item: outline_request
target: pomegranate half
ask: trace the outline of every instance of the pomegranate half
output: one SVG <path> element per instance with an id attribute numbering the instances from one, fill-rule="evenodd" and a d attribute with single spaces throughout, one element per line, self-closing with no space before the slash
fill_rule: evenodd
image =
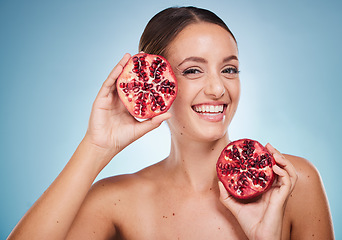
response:
<path id="1" fill-rule="evenodd" d="M 241 139 L 229 143 L 223 150 L 217 162 L 216 168 L 218 177 L 230 194 L 238 199 L 251 199 L 267 191 L 271 186 L 275 178 L 272 166 L 276 163 L 273 157 L 265 147 L 255 140 L 247 139 Z"/>
<path id="2" fill-rule="evenodd" d="M 130 58 L 117 80 L 117 90 L 120 98 L 132 116 L 142 119 L 148 119 L 168 111 L 176 96 L 178 88 L 176 79 L 171 67 L 167 60 L 161 56 L 143 53 L 139 53 Z"/>

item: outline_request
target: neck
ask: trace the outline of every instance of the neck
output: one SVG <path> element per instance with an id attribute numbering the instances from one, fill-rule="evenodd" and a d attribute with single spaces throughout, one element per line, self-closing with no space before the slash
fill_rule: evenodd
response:
<path id="1" fill-rule="evenodd" d="M 188 186 L 194 191 L 205 191 L 213 189 L 217 187 L 216 163 L 221 152 L 225 146 L 229 143 L 228 134 L 226 134 L 220 139 L 209 142 L 194 141 L 189 139 L 181 139 L 173 137 L 171 139 L 171 149 L 170 154 L 166 162 L 169 173 L 174 175 L 173 178 L 174 179 L 184 186 Z"/>

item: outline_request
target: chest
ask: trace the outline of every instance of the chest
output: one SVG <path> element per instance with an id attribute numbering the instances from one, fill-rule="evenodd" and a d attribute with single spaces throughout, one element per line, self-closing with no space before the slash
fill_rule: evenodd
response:
<path id="1" fill-rule="evenodd" d="M 214 192 L 205 194 L 195 194 L 184 191 L 173 191 L 169 189 L 163 188 L 167 190 L 151 191 L 141 191 L 137 198 L 129 198 L 132 200 L 123 201 L 116 221 L 117 229 L 120 234 L 120 239 L 141 240 L 148 240 L 161 239 L 165 240 L 172 239 L 185 239 L 208 240 L 206 239 L 225 240 L 243 240 L 247 238 L 236 219 L 228 209 L 220 202 L 218 194 Z M 291 233 L 291 209 L 287 206 L 284 214 L 282 234 L 282 240 L 286 240 L 290 239 Z"/>
<path id="2" fill-rule="evenodd" d="M 198 240 L 205 239 L 238 239 L 240 240 L 247 239 L 240 226 L 236 220 L 228 210 L 217 199 L 210 195 L 197 197 L 164 196 L 164 197 L 156 195 L 154 198 L 142 199 L 134 205 L 122 219 L 119 231 L 124 239 L 138 239 L 142 240 L 146 239 L 150 240 L 157 239 L 194 239 Z"/>

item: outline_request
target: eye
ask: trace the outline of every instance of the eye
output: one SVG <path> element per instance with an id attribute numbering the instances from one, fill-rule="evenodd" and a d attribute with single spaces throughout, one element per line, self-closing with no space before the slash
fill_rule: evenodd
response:
<path id="1" fill-rule="evenodd" d="M 240 72 L 237 68 L 232 66 L 227 66 L 229 67 L 224 68 L 221 72 L 227 76 L 229 78 L 236 78 Z"/>
<path id="2" fill-rule="evenodd" d="M 204 72 L 199 68 L 195 68 L 194 67 L 186 69 L 182 72 L 182 75 L 188 79 L 198 79 L 202 77 Z"/>
<path id="3" fill-rule="evenodd" d="M 193 74 L 197 74 L 202 73 L 199 69 L 193 68 L 189 68 L 191 69 L 187 69 L 182 72 L 183 75 Z"/>

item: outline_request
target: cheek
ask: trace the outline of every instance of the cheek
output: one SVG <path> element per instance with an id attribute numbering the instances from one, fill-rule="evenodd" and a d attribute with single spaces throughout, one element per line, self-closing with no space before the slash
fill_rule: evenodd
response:
<path id="1" fill-rule="evenodd" d="M 194 102 L 193 102 L 197 95 L 199 91 L 198 86 L 194 85 L 193 82 L 178 80 L 178 91 L 177 96 L 169 110 L 172 114 L 174 118 L 173 120 L 177 121 L 178 122 L 182 122 L 182 124 L 186 124 L 186 122 L 188 122 L 191 117 L 193 113 L 191 107 Z"/>
<path id="2" fill-rule="evenodd" d="M 230 83 L 227 87 L 229 96 L 230 96 L 231 101 L 235 103 L 236 104 L 238 103 L 240 96 L 240 81 L 238 80 L 235 81 Z"/>
<path id="3" fill-rule="evenodd" d="M 195 96 L 195 93 L 194 86 L 191 86 L 188 81 L 185 81 L 181 79 L 182 80 L 178 80 L 178 91 L 177 96 L 171 107 L 171 108 L 175 108 L 188 107 L 191 105 L 193 100 Z"/>
<path id="4" fill-rule="evenodd" d="M 169 111 L 176 116 L 178 114 L 184 111 L 185 107 L 189 105 L 189 101 L 187 98 L 188 95 L 184 89 L 185 88 L 179 86 L 177 96 L 172 105 Z"/>

